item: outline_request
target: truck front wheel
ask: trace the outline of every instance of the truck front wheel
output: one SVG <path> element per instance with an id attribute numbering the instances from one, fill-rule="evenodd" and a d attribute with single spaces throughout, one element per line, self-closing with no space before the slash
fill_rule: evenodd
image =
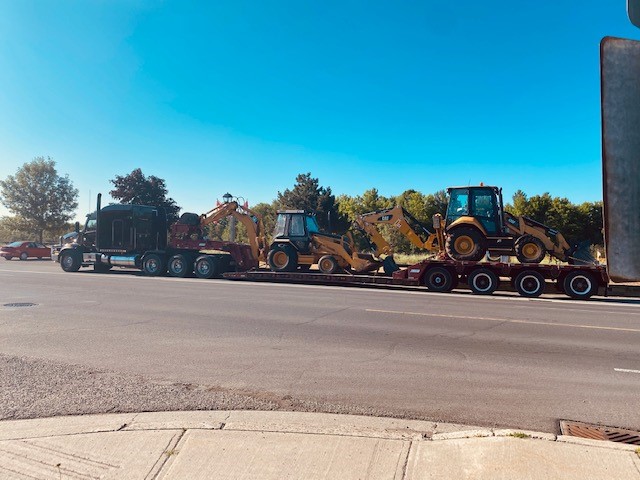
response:
<path id="1" fill-rule="evenodd" d="M 60 264 L 62 269 L 66 272 L 76 272 L 80 269 L 82 261 L 78 252 L 72 251 L 63 252 L 60 256 Z"/>
<path id="2" fill-rule="evenodd" d="M 142 265 L 142 269 L 145 274 L 149 276 L 158 276 L 163 274 L 166 270 L 163 259 L 160 255 L 152 253 L 145 256 Z"/>

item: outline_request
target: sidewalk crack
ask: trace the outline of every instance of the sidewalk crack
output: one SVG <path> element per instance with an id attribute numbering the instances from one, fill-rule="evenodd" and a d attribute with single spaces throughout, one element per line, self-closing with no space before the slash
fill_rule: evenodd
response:
<path id="1" fill-rule="evenodd" d="M 163 474 L 163 470 L 171 458 L 179 453 L 177 448 L 185 434 L 188 430 L 184 429 L 176 437 L 172 437 L 158 459 L 151 468 L 145 477 L 145 479 L 156 480 Z M 152 473 L 156 470 L 154 474 Z"/>
<path id="2" fill-rule="evenodd" d="M 409 447 L 407 448 L 407 452 L 405 457 L 402 472 L 402 480 L 405 480 L 407 477 L 408 464 L 410 452 L 413 445 L 413 441 L 409 441 Z"/>

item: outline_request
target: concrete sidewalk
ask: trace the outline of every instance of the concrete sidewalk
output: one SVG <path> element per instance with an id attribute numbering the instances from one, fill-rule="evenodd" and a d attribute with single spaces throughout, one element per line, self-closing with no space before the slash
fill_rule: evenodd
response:
<path id="1" fill-rule="evenodd" d="M 459 425 L 369 417 L 305 413 L 240 411 L 198 411 L 80 416 L 0 422 L 0 479 L 261 479 L 511 479 L 640 479 L 640 459 L 635 447 L 607 442 L 590 441 L 542 433 L 485 429 Z"/>

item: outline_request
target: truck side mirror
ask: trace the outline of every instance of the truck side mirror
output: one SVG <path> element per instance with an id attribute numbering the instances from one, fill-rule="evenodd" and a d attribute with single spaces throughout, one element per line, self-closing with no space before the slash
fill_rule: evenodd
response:
<path id="1" fill-rule="evenodd" d="M 80 232 L 80 227 L 79 222 L 76 221 L 74 227 L 75 225 L 75 232 L 78 233 Z"/>

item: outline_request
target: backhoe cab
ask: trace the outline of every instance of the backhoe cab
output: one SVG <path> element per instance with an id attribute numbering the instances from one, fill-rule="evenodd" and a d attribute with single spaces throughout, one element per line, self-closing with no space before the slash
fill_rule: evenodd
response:
<path id="1" fill-rule="evenodd" d="M 283 210 L 278 212 L 277 221 L 267 259 L 270 269 L 277 272 L 291 272 L 299 269 L 305 271 L 309 270 L 312 265 L 317 264 L 321 273 L 329 274 L 352 269 L 357 273 L 375 271 L 383 264 L 371 255 L 355 252 L 352 237 L 321 232 L 314 215 L 303 210 Z"/>
<path id="2" fill-rule="evenodd" d="M 488 252 L 490 256 L 515 255 L 521 263 L 540 263 L 547 254 L 569 263 L 591 263 L 593 259 L 583 246 L 570 246 L 561 233 L 528 217 L 516 216 L 504 211 L 502 191 L 499 187 L 479 185 L 481 186 L 454 187 L 447 189 L 449 200 L 445 223 L 446 240 L 445 247 L 448 256 L 456 260 L 467 261 L 480 261 Z"/>

